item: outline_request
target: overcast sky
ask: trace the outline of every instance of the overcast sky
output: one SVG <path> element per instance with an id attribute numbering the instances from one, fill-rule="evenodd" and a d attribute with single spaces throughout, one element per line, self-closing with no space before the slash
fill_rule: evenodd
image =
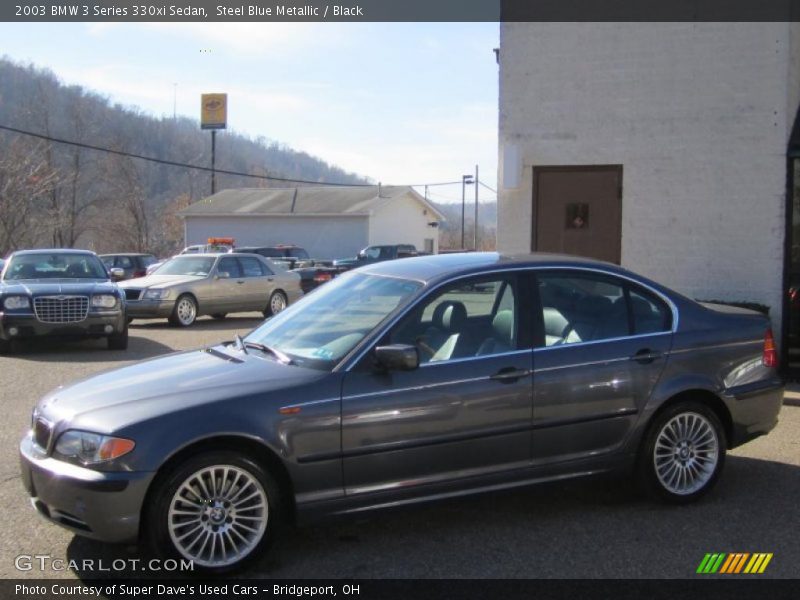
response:
<path id="1" fill-rule="evenodd" d="M 1 23 L 2 50 L 10 59 L 51 69 L 64 82 L 84 85 L 122 104 L 135 106 L 155 116 L 172 115 L 175 99 L 178 114 L 198 118 L 201 92 L 229 93 L 229 128 L 254 136 L 265 136 L 387 185 L 459 180 L 480 164 L 481 180 L 495 189 L 497 160 L 497 67 L 492 49 L 498 46 L 498 24 L 278 23 L 115 24 Z M 461 200 L 461 186 L 430 189 L 435 200 Z M 482 187 L 481 196 L 487 200 L 495 196 Z"/>

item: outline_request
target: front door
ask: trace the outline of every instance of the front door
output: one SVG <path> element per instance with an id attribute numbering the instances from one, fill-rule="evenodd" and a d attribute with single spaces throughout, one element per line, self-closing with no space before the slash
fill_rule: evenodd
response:
<path id="1" fill-rule="evenodd" d="M 544 271 L 537 275 L 541 317 L 534 355 L 533 463 L 539 465 L 605 455 L 620 449 L 639 416 L 662 372 L 670 351 L 672 315 L 666 303 L 654 294 L 622 279 L 609 275 L 601 275 L 579 271 Z"/>
<path id="2" fill-rule="evenodd" d="M 621 213 L 622 167 L 618 165 L 602 166 L 534 167 L 533 204 L 532 251 L 563 253 L 593 258 L 619 264 L 621 257 Z"/>
<path id="3" fill-rule="evenodd" d="M 532 402 L 530 328 L 529 316 L 523 311 L 525 292 L 515 274 L 465 279 L 431 294 L 406 316 L 379 343 L 416 345 L 422 362 L 416 370 L 387 372 L 376 369 L 371 352 L 344 379 L 342 408 L 342 450 L 346 494 L 355 494 L 415 486 L 525 467 L 530 461 L 530 423 Z"/>

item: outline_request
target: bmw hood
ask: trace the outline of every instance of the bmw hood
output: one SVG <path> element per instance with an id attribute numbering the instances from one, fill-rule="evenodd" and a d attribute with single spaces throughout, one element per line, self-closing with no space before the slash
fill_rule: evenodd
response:
<path id="1" fill-rule="evenodd" d="M 175 412 L 195 406 L 250 395 L 259 395 L 313 381 L 330 373 L 281 363 L 252 350 L 247 354 L 225 346 L 176 353 L 107 372 L 55 390 L 43 398 L 37 406 L 37 413 L 52 423 L 69 422 L 70 426 L 102 433 L 110 433 L 132 423 L 149 419 L 164 413 Z"/>
<path id="2" fill-rule="evenodd" d="M 54 279 L 39 280 L 4 281 L 0 286 L 0 295 L 65 295 L 95 293 L 115 293 L 117 286 L 114 282 L 101 280 Z"/>

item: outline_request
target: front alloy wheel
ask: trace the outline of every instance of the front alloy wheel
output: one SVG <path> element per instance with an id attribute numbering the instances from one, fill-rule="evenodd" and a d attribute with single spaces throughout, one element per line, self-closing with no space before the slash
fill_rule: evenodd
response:
<path id="1" fill-rule="evenodd" d="M 183 295 L 177 300 L 169 320 L 171 324 L 184 327 L 191 326 L 195 321 L 197 317 L 197 305 L 194 299 L 188 295 Z"/>
<path id="2" fill-rule="evenodd" d="M 643 471 L 641 475 L 647 487 L 658 496 L 671 502 L 684 503 L 698 498 L 710 490 L 716 482 L 724 463 L 725 451 L 725 440 L 721 424 L 715 413 L 704 404 L 688 402 L 670 408 L 658 417 L 648 433 L 644 455 L 640 457 Z"/>
<path id="3" fill-rule="evenodd" d="M 172 472 L 158 487 L 148 517 L 148 524 L 152 532 L 151 543 L 157 551 L 193 561 L 196 569 L 210 573 L 225 573 L 243 566 L 272 540 L 280 517 L 280 492 L 273 478 L 257 463 L 229 451 L 215 451 L 202 454 L 185 462 Z"/>

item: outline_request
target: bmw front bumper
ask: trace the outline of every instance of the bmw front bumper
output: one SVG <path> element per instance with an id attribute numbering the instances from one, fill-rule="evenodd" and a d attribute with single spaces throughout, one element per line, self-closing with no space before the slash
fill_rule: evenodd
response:
<path id="1" fill-rule="evenodd" d="M 34 443 L 30 433 L 20 443 L 20 461 L 22 482 L 30 497 L 33 507 L 45 518 L 78 534 L 105 542 L 120 543 L 133 543 L 138 539 L 141 511 L 147 490 L 155 474 L 151 472 L 103 472 L 85 468 L 46 456 Z"/>

